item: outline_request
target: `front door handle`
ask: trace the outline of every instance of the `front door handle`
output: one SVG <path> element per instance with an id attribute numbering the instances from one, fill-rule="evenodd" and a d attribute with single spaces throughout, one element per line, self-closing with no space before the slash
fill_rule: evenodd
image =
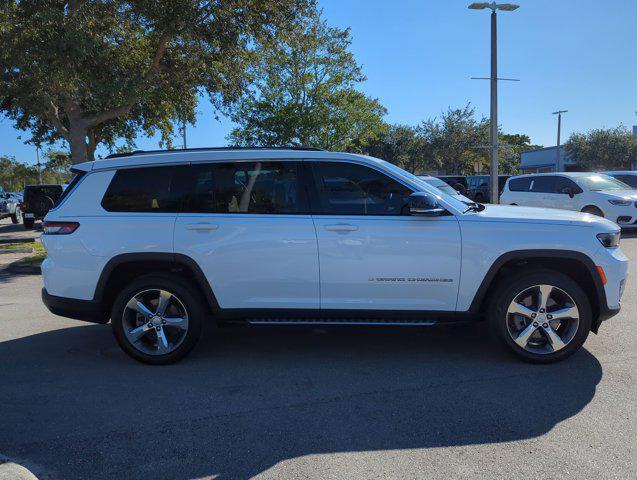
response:
<path id="1" fill-rule="evenodd" d="M 326 224 L 325 229 L 329 231 L 344 232 L 354 231 L 358 230 L 359 227 L 355 225 L 347 224 L 330 224 L 332 225 L 327 225 Z"/>
<path id="2" fill-rule="evenodd" d="M 216 224 L 206 223 L 195 223 L 193 224 L 187 224 L 186 227 L 187 230 L 200 231 L 208 231 L 217 230 L 220 226 Z"/>

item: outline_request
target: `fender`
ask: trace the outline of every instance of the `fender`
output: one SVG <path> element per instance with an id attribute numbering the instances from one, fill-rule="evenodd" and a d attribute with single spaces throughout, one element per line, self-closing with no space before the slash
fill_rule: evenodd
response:
<path id="1" fill-rule="evenodd" d="M 585 266 L 593 281 L 599 304 L 598 320 L 594 322 L 594 332 L 597 326 L 600 321 L 612 315 L 607 305 L 605 290 L 594 263 L 590 257 L 578 251 L 547 249 L 534 249 L 530 250 L 519 250 L 507 252 L 496 259 L 489 269 L 476 293 L 468 311 L 474 313 L 478 313 L 481 309 L 483 302 L 490 287 L 495 277 L 503 265 L 511 261 L 518 260 L 527 260 L 536 258 L 555 258 L 576 260 Z"/>
<path id="2" fill-rule="evenodd" d="M 175 271 L 185 268 L 192 272 L 198 285 L 202 290 L 210 308 L 214 312 L 218 312 L 220 308 L 215 295 L 207 279 L 198 264 L 190 257 L 186 255 L 169 252 L 147 252 L 145 253 L 129 253 L 117 255 L 109 260 L 103 268 L 97 283 L 93 299 L 94 302 L 101 304 L 103 300 L 106 286 L 114 270 L 119 266 L 126 263 L 141 262 L 166 262 L 170 264 L 170 269 Z"/>

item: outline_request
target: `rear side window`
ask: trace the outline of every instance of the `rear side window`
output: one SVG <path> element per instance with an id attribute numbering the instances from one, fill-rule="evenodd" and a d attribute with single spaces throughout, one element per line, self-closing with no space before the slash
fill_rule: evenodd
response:
<path id="1" fill-rule="evenodd" d="M 102 207 L 109 212 L 153 212 L 157 213 L 168 212 L 178 212 L 180 207 L 180 198 L 175 183 L 175 174 L 178 168 L 188 168 L 184 167 L 167 166 L 165 167 L 151 167 L 135 168 L 118 170 L 114 176 L 102 200 Z"/>
<path id="2" fill-rule="evenodd" d="M 509 180 L 508 187 L 510 191 L 523 192 L 529 191 L 530 186 L 532 178 L 530 177 L 524 177 L 520 178 L 514 178 Z"/>
<path id="3" fill-rule="evenodd" d="M 73 178 L 66 188 L 62 193 L 62 194 L 59 198 L 56 203 L 56 205 L 59 205 L 69 194 L 84 176 L 87 172 L 79 171 Z"/>
<path id="4" fill-rule="evenodd" d="M 186 199 L 183 211 L 194 213 L 277 214 L 289 214 L 308 213 L 305 190 L 300 187 L 298 162 L 267 162 L 256 162 L 216 163 L 190 166 L 188 178 L 185 182 Z"/>
<path id="5" fill-rule="evenodd" d="M 555 193 L 556 177 L 552 176 L 538 176 L 532 179 L 531 186 L 531 192 L 540 193 Z"/>
<path id="6" fill-rule="evenodd" d="M 366 215 L 400 215 L 405 213 L 409 196 L 412 191 L 395 180 L 375 170 L 365 166 L 356 164 L 336 162 L 315 162 L 312 167 L 318 196 L 317 205 L 313 208 L 323 214 Z"/>

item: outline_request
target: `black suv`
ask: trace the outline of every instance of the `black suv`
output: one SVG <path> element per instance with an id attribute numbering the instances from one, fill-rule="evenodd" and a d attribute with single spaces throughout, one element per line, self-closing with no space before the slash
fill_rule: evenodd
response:
<path id="1" fill-rule="evenodd" d="M 491 198 L 490 191 L 490 176 L 488 175 L 467 176 L 468 188 L 468 197 L 472 200 L 478 203 L 489 203 Z M 498 197 L 500 196 L 503 190 L 504 186 L 510 175 L 499 175 L 498 183 L 499 185 Z"/>
<path id="2" fill-rule="evenodd" d="M 35 220 L 41 220 L 48 212 L 55 205 L 62 195 L 63 191 L 63 186 L 52 184 L 50 185 L 27 185 L 24 190 L 23 201 L 21 207 L 24 227 L 27 229 L 33 228 Z"/>

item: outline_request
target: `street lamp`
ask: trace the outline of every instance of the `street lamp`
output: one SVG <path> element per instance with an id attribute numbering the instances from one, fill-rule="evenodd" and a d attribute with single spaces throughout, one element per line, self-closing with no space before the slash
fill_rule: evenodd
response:
<path id="1" fill-rule="evenodd" d="M 483 3 L 473 3 L 467 7 L 474 10 L 491 9 L 491 62 L 490 89 L 490 132 L 491 154 L 491 203 L 499 203 L 498 164 L 498 132 L 497 109 L 497 19 L 497 10 L 510 11 L 516 10 L 519 6 L 515 4 L 502 4 L 482 2 Z"/>
<path id="2" fill-rule="evenodd" d="M 558 115 L 557 136 L 556 162 L 556 167 L 555 171 L 557 172 L 561 171 L 560 168 L 560 158 L 561 154 L 560 149 L 560 144 L 561 122 L 561 114 L 569 111 L 567 110 L 560 110 L 551 113 L 554 115 Z"/>

